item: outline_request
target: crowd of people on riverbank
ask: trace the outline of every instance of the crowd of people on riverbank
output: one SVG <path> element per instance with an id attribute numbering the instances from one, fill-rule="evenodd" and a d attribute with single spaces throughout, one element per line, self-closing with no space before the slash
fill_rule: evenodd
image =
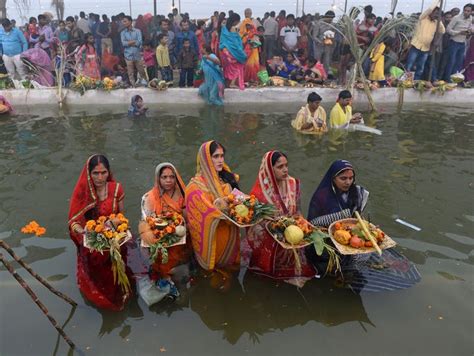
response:
<path id="1" fill-rule="evenodd" d="M 30 18 L 29 23 L 19 27 L 14 20 L 3 19 L 0 31 L 0 45 L 2 53 L 1 71 L 16 79 L 25 79 L 33 67 L 41 84 L 48 86 L 54 85 L 53 69 L 65 60 L 68 64 L 62 74 L 66 86 L 79 75 L 95 80 L 119 78 L 130 86 L 145 85 L 156 78 L 172 85 L 177 70 L 179 74 L 178 86 L 183 87 L 199 87 L 205 80 L 210 82 L 200 92 L 214 103 L 219 103 L 224 87 L 239 88 L 270 83 L 270 78 L 274 78 L 273 84 L 277 85 L 283 81 L 311 86 L 331 82 L 346 85 L 348 71 L 355 63 L 349 44 L 341 33 L 340 21 L 332 10 L 298 17 L 281 10 L 278 15 L 273 11 L 265 13 L 262 17 L 254 17 L 251 9 L 246 9 L 243 18 L 231 10 L 227 13 L 215 11 L 209 18 L 191 20 L 189 14 L 181 14 L 175 9 L 168 16 L 145 14 L 134 19 L 122 13 L 111 17 L 91 13 L 87 16 L 83 11 L 77 17 L 69 16 L 63 21 L 53 20 L 49 13 Z M 367 5 L 359 17 L 357 9 L 351 10 L 358 44 L 363 49 L 367 49 L 387 21 L 394 16 L 416 19 L 417 23 L 415 29 L 402 34 L 392 32 L 372 50 L 362 66 L 367 78 L 378 85 L 390 85 L 390 79 L 400 74 L 395 68 L 414 73 L 414 80 L 451 81 L 451 75 L 464 70 L 465 81 L 474 81 L 474 56 L 472 12 L 473 4 L 443 12 L 439 7 L 439 0 L 435 0 L 424 12 L 407 16 L 400 13 L 383 18 L 374 13 L 372 6 Z"/>

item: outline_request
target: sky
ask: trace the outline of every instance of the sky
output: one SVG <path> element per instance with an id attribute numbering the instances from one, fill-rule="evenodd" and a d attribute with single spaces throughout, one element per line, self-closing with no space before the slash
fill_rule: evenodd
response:
<path id="1" fill-rule="evenodd" d="M 337 14 L 342 12 L 344 8 L 344 0 L 174 0 L 177 7 L 180 1 L 182 12 L 188 12 L 192 18 L 208 18 L 214 10 L 227 11 L 231 9 L 243 15 L 244 8 L 251 7 L 255 17 L 262 16 L 264 12 L 273 10 L 277 12 L 283 8 L 289 13 L 295 13 L 298 4 L 298 14 L 301 14 L 303 2 L 306 13 L 325 12 L 333 7 Z M 90 12 L 111 15 L 123 12 L 130 15 L 130 1 L 133 17 L 149 12 L 153 14 L 153 0 L 65 0 L 65 16 L 76 15 L 83 9 L 86 13 Z M 349 8 L 354 5 L 358 6 L 370 4 L 374 5 L 374 13 L 381 16 L 388 14 L 391 4 L 391 0 L 347 0 Z M 396 11 L 401 11 L 405 13 L 419 12 L 423 8 L 429 7 L 431 0 L 398 0 Z M 29 11 L 23 15 L 26 17 L 35 16 L 46 11 L 54 12 L 50 7 L 51 0 L 29 0 L 31 5 Z M 169 13 L 172 7 L 172 0 L 157 0 L 158 13 L 165 14 Z M 14 4 L 14 0 L 7 0 L 7 16 L 20 21 L 20 16 Z M 469 0 L 445 0 L 446 8 L 461 7 Z"/>

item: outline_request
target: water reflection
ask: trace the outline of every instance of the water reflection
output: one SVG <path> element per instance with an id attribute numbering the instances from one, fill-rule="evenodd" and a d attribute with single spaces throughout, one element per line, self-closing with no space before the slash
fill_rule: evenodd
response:
<path id="1" fill-rule="evenodd" d="M 208 279 L 198 280 L 190 298 L 190 308 L 197 314 L 210 330 L 222 331 L 224 339 L 231 344 L 236 344 L 242 336 L 246 335 L 254 343 L 259 343 L 261 338 L 266 334 L 278 330 L 282 331 L 291 327 L 304 325 L 312 320 L 327 326 L 336 326 L 346 322 L 356 321 L 374 326 L 370 320 L 365 310 L 360 296 L 348 290 L 337 289 L 328 281 L 315 281 L 307 283 L 304 289 L 300 290 L 285 283 L 277 284 L 268 279 L 249 274 L 245 278 L 245 293 L 235 279 L 225 293 L 211 286 Z"/>

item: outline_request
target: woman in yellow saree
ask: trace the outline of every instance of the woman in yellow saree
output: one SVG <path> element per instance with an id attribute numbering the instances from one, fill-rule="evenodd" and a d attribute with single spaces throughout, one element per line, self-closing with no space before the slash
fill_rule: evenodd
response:
<path id="1" fill-rule="evenodd" d="M 205 270 L 212 270 L 220 268 L 233 269 L 237 270 L 240 266 L 240 230 L 230 222 L 224 219 L 221 212 L 214 204 L 215 199 L 229 195 L 234 187 L 238 189 L 238 176 L 232 173 L 224 161 L 225 150 L 223 146 L 215 141 L 209 141 L 202 144 L 197 154 L 197 172 L 188 185 L 185 194 L 187 217 L 187 224 L 192 240 L 192 245 L 197 262 Z"/>

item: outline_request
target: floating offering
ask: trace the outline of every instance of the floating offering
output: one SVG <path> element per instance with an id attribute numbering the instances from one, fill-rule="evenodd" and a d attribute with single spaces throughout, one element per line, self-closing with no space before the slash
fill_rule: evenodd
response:
<path id="1" fill-rule="evenodd" d="M 181 214 L 174 212 L 170 212 L 165 214 L 153 217 L 147 217 L 146 221 L 155 238 L 155 240 L 150 244 L 141 239 L 141 246 L 143 247 L 150 248 L 150 262 L 153 263 L 158 259 L 158 255 L 161 255 L 161 264 L 166 264 L 168 261 L 168 248 L 175 246 L 186 244 L 186 234 L 187 232 L 184 219 Z"/>
<path id="2" fill-rule="evenodd" d="M 249 196 L 236 189 L 234 189 L 231 194 L 225 197 L 216 199 L 214 205 L 221 211 L 225 218 L 226 218 L 237 226 L 242 228 L 254 226 L 265 219 L 271 219 L 277 212 L 273 205 L 261 203 L 253 194 Z"/>
<path id="3" fill-rule="evenodd" d="M 89 220 L 86 224 L 83 245 L 92 251 L 96 251 L 102 254 L 108 250 L 112 263 L 112 268 L 114 279 L 114 283 L 118 283 L 121 287 L 123 292 L 126 293 L 131 291 L 130 283 L 127 276 L 125 264 L 121 254 L 120 247 L 132 238 L 129 228 L 128 221 L 122 213 L 117 214 L 112 214 L 108 216 L 101 216 L 96 220 Z"/>
<path id="4" fill-rule="evenodd" d="M 362 254 L 376 252 L 386 249 L 396 246 L 395 242 L 379 228 L 363 220 L 365 226 L 363 226 L 358 219 L 350 218 L 336 221 L 329 226 L 329 234 L 335 246 L 340 253 L 344 255 Z M 376 246 L 374 245 L 374 241 L 376 242 Z"/>
<path id="5" fill-rule="evenodd" d="M 39 237 L 46 233 L 46 228 L 43 227 L 38 224 L 37 222 L 33 220 L 23 227 L 21 228 L 21 232 L 25 234 L 34 234 Z"/>

